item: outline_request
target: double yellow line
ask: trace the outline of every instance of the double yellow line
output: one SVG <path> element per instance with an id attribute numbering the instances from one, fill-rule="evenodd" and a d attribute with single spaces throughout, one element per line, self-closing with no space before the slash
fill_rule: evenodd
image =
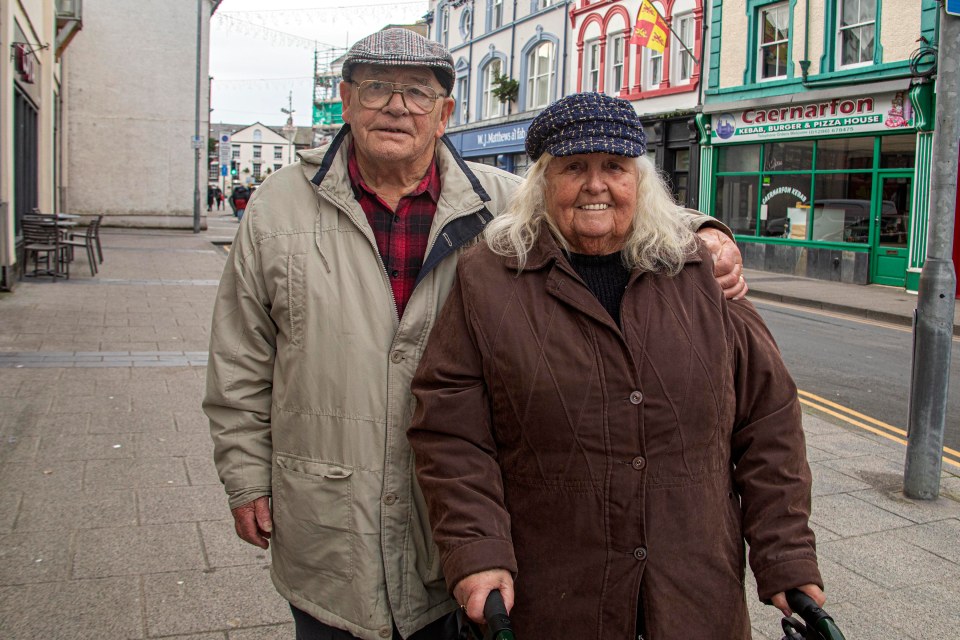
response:
<path id="1" fill-rule="evenodd" d="M 906 445 L 907 432 L 903 430 L 806 391 L 797 390 L 801 404 L 839 419 L 848 424 L 852 425 L 901 444 Z M 960 452 L 945 446 L 942 461 L 960 469 Z"/>

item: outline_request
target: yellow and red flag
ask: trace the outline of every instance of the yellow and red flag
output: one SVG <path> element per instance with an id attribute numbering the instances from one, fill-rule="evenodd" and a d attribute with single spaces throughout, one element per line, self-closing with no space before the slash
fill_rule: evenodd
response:
<path id="1" fill-rule="evenodd" d="M 663 53 L 667 42 L 669 28 L 664 19 L 649 0 L 643 0 L 639 9 L 631 43 Z"/>

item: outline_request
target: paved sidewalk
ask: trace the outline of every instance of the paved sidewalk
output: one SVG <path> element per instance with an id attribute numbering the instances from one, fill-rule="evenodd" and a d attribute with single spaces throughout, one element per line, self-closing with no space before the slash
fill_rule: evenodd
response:
<path id="1" fill-rule="evenodd" d="M 105 264 L 96 279 L 78 269 L 69 282 L 28 281 L 0 301 L 0 638 L 7 640 L 62 639 L 293 640 L 289 609 L 269 583 L 269 555 L 236 539 L 222 489 L 213 468 L 206 421 L 200 409 L 212 302 L 226 253 L 212 241 L 229 241 L 237 224 L 224 216 L 210 218 L 211 229 L 200 235 L 174 231 L 104 230 Z M 803 418 L 815 480 L 813 520 L 832 613 L 849 639 L 927 639 L 956 637 L 960 617 L 960 469 L 946 466 L 939 501 L 914 503 L 899 493 L 905 449 L 896 443 L 830 423 L 811 413 Z M 915 297 L 875 287 L 856 287 L 857 299 L 842 286 L 749 271 L 754 295 L 808 296 L 815 301 L 835 294 L 847 305 L 906 307 Z M 756 638 L 779 639 L 779 615 L 750 598 Z"/>

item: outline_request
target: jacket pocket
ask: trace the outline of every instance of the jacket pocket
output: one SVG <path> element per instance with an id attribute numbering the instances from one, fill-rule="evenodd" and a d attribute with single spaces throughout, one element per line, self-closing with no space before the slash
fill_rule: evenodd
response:
<path id="1" fill-rule="evenodd" d="M 356 529 L 353 512 L 353 470 L 343 466 L 277 454 L 273 484 L 275 531 L 277 550 L 295 557 L 304 571 L 334 576 L 348 580 L 353 578 L 355 570 Z"/>

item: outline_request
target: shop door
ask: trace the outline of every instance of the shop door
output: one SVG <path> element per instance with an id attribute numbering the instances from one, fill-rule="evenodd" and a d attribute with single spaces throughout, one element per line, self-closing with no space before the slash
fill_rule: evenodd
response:
<path id="1" fill-rule="evenodd" d="M 908 260 L 908 243 L 912 214 L 912 174 L 888 175 L 880 176 L 880 186 L 873 204 L 874 226 L 874 238 L 871 269 L 871 281 L 877 284 L 904 287 Z"/>

